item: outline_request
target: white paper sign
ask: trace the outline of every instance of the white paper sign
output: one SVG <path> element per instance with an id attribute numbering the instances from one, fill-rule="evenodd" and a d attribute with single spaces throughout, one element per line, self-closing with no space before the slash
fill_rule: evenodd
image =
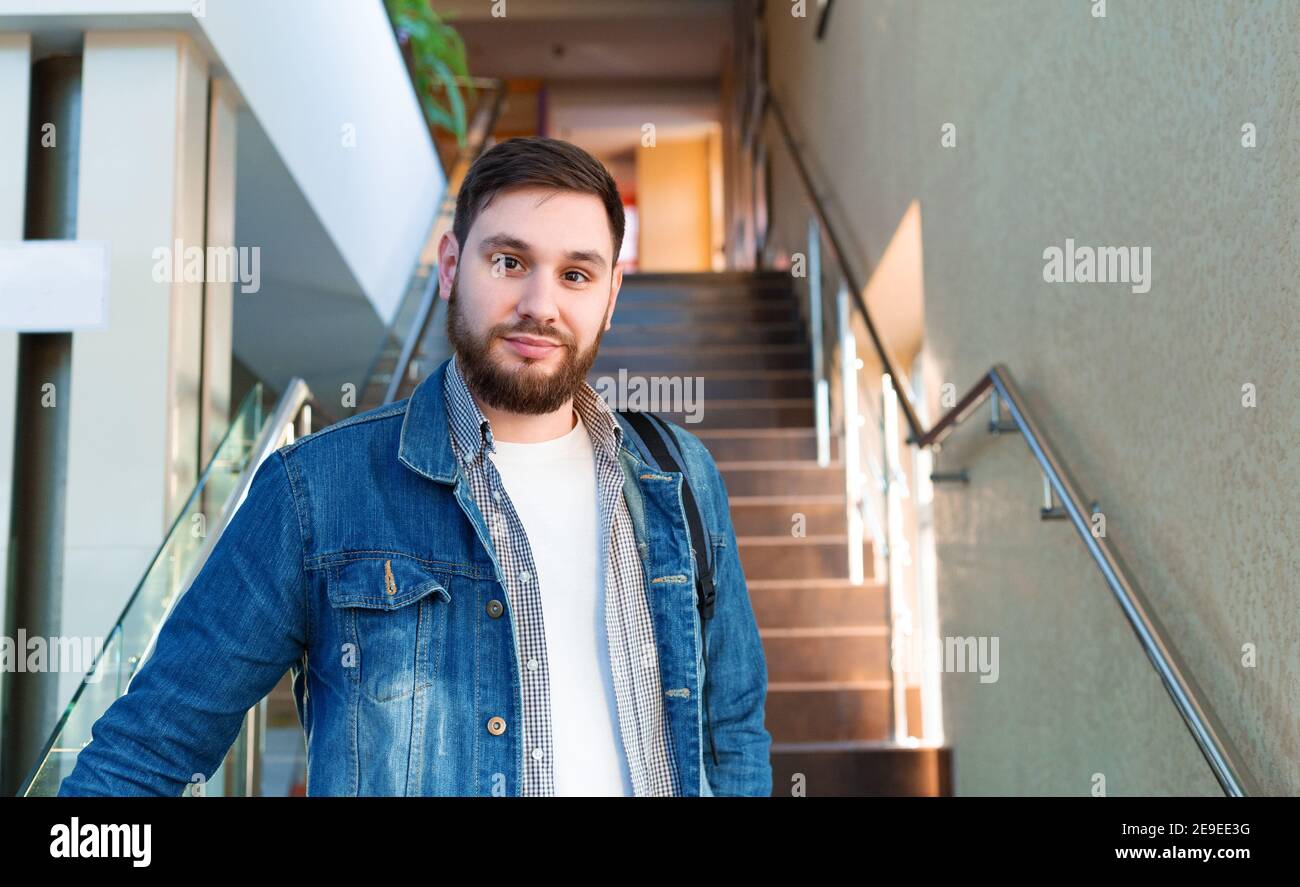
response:
<path id="1" fill-rule="evenodd" d="M 38 240 L 34 241 L 0 242 L 0 328 L 30 332 L 63 332 L 77 330 L 106 328 L 109 285 L 109 246 L 108 242 Z"/>

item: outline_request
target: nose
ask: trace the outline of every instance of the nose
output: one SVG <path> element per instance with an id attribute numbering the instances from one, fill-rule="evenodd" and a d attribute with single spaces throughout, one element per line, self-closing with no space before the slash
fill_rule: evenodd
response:
<path id="1" fill-rule="evenodd" d="M 516 314 L 522 319 L 531 320 L 536 329 L 553 326 L 558 320 L 558 305 L 555 288 L 557 284 L 540 273 L 529 277 L 525 284 L 516 308 Z"/>

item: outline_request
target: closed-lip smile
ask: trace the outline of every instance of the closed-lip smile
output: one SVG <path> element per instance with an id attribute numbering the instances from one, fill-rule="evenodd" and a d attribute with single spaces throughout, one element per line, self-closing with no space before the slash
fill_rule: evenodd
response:
<path id="1" fill-rule="evenodd" d="M 547 357 L 560 347 L 559 343 L 536 337 L 523 335 L 505 337 L 508 346 L 520 356 L 529 359 L 539 359 Z"/>

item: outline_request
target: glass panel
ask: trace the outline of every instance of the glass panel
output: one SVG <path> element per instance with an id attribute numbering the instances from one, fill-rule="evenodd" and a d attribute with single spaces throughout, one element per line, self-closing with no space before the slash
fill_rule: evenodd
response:
<path id="1" fill-rule="evenodd" d="M 39 766 L 24 793 L 28 796 L 52 796 L 75 765 L 77 753 L 91 741 L 91 726 L 117 698 L 125 694 L 130 679 L 142 662 L 161 623 L 190 578 L 208 531 L 219 523 L 227 503 L 249 465 L 253 445 L 265 422 L 261 407 L 262 387 L 258 382 L 245 397 L 227 433 L 168 532 L 119 619 L 111 629 L 100 654 L 69 703 L 52 734 Z M 214 777 L 207 793 L 222 783 Z"/>

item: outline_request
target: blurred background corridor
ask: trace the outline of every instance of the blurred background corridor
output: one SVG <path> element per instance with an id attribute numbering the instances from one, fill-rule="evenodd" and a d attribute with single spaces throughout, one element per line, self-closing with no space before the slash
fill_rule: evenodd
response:
<path id="1" fill-rule="evenodd" d="M 1254 0 L 1044 3 L 1039 0 L 388 0 L 0 0 L 0 566 L 10 664 L 0 676 L 0 793 L 52 795 L 235 511 L 259 463 L 281 444 L 403 397 L 449 354 L 434 261 L 466 169 L 486 147 L 516 135 L 567 139 L 599 157 L 617 181 L 627 215 L 623 293 L 590 378 L 703 379 L 702 410 L 677 399 L 653 408 L 701 438 L 722 470 L 768 667 L 774 795 L 851 795 L 1291 795 L 1300 792 L 1297 523 L 1300 291 L 1300 3 Z M 306 795 L 304 735 L 288 675 L 253 711 L 207 795 Z M 22 670 L 23 637 L 100 641 L 60 669 Z"/>

